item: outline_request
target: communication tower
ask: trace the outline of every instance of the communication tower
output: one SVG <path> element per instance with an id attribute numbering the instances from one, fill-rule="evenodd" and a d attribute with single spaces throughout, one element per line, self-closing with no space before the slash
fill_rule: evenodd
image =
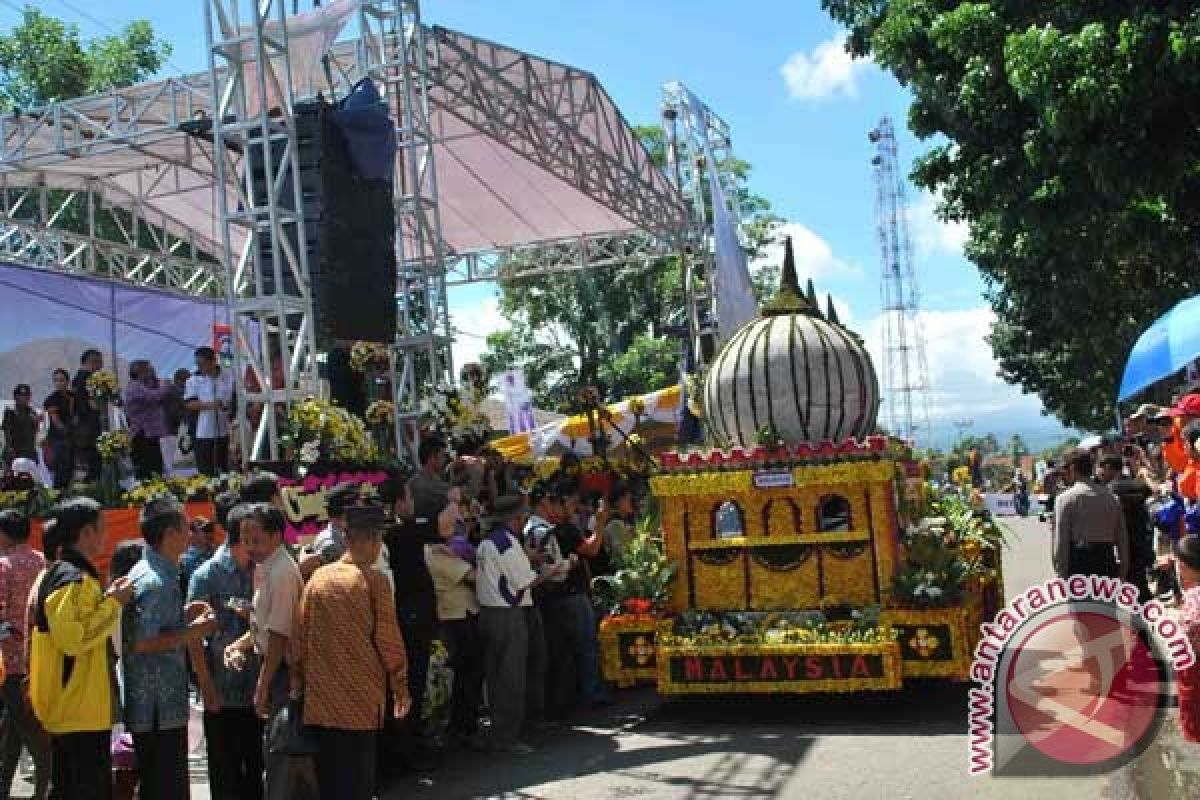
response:
<path id="1" fill-rule="evenodd" d="M 876 183 L 877 232 L 881 253 L 882 341 L 884 418 L 891 434 L 915 444 L 920 441 L 928 446 L 930 439 L 929 404 L 929 383 L 925 344 L 919 313 L 919 290 L 914 268 L 913 249 L 908 229 L 905 179 L 899 169 L 895 133 L 891 119 L 885 116 L 867 136 L 877 151 L 871 160 Z"/>

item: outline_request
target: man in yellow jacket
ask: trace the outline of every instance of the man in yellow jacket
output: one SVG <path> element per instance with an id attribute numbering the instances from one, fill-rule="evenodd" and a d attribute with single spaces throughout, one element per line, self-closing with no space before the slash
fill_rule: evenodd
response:
<path id="1" fill-rule="evenodd" d="M 35 714 L 52 738 L 52 773 L 56 796 L 65 800 L 107 800 L 111 795 L 111 765 L 110 736 L 117 704 L 113 655 L 109 638 L 116 628 L 123 608 L 133 593 L 128 579 L 118 579 L 105 591 L 93 562 L 103 549 L 105 538 L 100 506 L 90 499 L 76 498 L 61 503 L 53 512 L 54 536 L 60 544 L 59 558 L 48 567 L 38 589 L 34 610 L 35 628 L 30 639 L 30 697 Z"/>

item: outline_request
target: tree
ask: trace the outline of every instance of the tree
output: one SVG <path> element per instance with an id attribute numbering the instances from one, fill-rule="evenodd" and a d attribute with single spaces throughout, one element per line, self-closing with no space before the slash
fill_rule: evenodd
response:
<path id="1" fill-rule="evenodd" d="M 967 254 L 984 276 L 987 297 L 998 318 L 989 338 L 1005 379 L 1039 395 L 1045 407 L 1070 426 L 1106 429 L 1120 372 L 1133 341 L 1148 324 L 1179 299 L 1200 289 L 1194 266 L 1200 210 L 1200 13 L 1193 4 L 1135 0 L 1119 3 L 1081 3 L 1057 0 L 1035 3 L 963 3 L 947 0 L 822 0 L 832 17 L 850 28 L 849 49 L 891 71 L 913 96 L 908 125 L 919 138 L 940 140 L 915 165 L 913 181 L 941 196 L 940 212 L 944 219 L 970 222 Z"/>
<path id="2" fill-rule="evenodd" d="M 0 37 L 0 111 L 21 110 L 134 84 L 154 75 L 170 55 L 171 46 L 155 37 L 151 24 L 144 20 L 133 21 L 117 34 L 82 41 L 77 27 L 27 7 L 19 25 Z M 95 214 L 95 233 L 98 238 L 123 242 L 122 231 L 132 231 L 132 217 L 127 211 L 105 206 L 97 207 Z M 56 227 L 78 233 L 90 232 L 85 203 L 76 199 L 56 221 Z M 148 224 L 139 225 L 137 244 L 145 249 L 158 249 Z M 64 191 L 49 192 L 50 207 L 57 208 L 66 195 Z M 32 216 L 38 211 L 31 205 L 16 216 Z M 209 254 L 201 254 L 202 258 L 212 260 Z"/>
<path id="3" fill-rule="evenodd" d="M 521 368 L 538 406 L 561 411 L 573 411 L 578 388 L 594 384 L 610 400 L 663 388 L 677 382 L 681 341 L 668 333 L 685 323 L 685 306 L 678 258 L 672 256 L 653 260 L 643 265 L 628 265 L 528 279 L 501 279 L 499 308 L 511 329 L 488 337 L 483 363 L 490 372 Z M 751 169 L 748 163 L 734 158 L 720 166 L 734 176 L 746 225 L 748 257 L 754 258 L 771 241 L 780 220 L 771 213 L 769 201 L 749 192 L 744 183 Z M 665 141 L 660 127 L 641 126 L 634 128 L 654 162 L 661 168 L 666 164 Z"/>
<path id="4" fill-rule="evenodd" d="M 1020 434 L 1013 434 L 1007 443 L 1006 450 L 1012 457 L 1014 465 L 1018 465 L 1021 457 L 1029 454 L 1029 449 L 1023 438 Z"/>
<path id="5" fill-rule="evenodd" d="M 156 38 L 150 23 L 144 20 L 133 21 L 119 34 L 99 37 L 84 44 L 77 27 L 28 7 L 23 12 L 22 23 L 0 38 L 0 110 L 24 109 L 133 84 L 152 76 L 171 54 L 170 45 Z"/>

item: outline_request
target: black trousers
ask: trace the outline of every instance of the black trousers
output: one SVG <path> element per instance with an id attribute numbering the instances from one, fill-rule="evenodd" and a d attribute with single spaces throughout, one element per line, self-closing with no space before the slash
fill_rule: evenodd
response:
<path id="1" fill-rule="evenodd" d="M 263 796 L 263 776 L 264 768 L 262 747 L 263 725 L 251 707 L 243 708 L 224 708 L 216 712 L 205 712 L 203 717 L 211 800 L 260 800 Z"/>
<path id="2" fill-rule="evenodd" d="M 133 734 L 133 738 L 139 781 L 139 800 L 177 800 L 188 796 L 189 780 L 187 758 L 187 726 L 168 730 Z"/>
<path id="3" fill-rule="evenodd" d="M 228 469 L 228 436 L 215 439 L 204 439 L 198 438 L 194 440 L 194 451 L 198 471 L 202 474 L 211 477 L 220 475 Z"/>
<path id="4" fill-rule="evenodd" d="M 527 629 L 526 674 L 525 696 L 526 700 L 525 715 L 526 722 L 544 722 L 546 715 L 546 698 L 548 659 L 545 627 L 541 611 L 536 605 L 523 608 Z"/>
<path id="5" fill-rule="evenodd" d="M 408 688 L 411 701 L 411 709 L 405 719 L 397 720 L 392 716 L 390 706 L 386 715 L 387 737 L 386 748 L 394 755 L 403 759 L 405 755 L 416 753 L 425 748 L 424 729 L 422 714 L 427 685 L 428 669 L 434 634 L 434 626 L 419 624 L 401 624 L 401 631 L 406 650 L 408 669 Z"/>
<path id="6" fill-rule="evenodd" d="M 317 728 L 318 751 L 315 759 L 318 784 L 322 800 L 371 800 L 375 797 L 376 785 L 376 775 L 377 731 L 355 731 L 331 728 Z"/>
<path id="7" fill-rule="evenodd" d="M 18 766 L 22 749 L 28 749 L 35 764 L 35 800 L 42 800 L 46 797 L 50 779 L 50 743 L 40 731 L 40 727 L 33 715 L 32 709 L 24 696 L 24 675 L 8 675 L 2 689 L 5 716 L 0 732 L 0 798 L 7 800 L 11 791 L 11 785 Z"/>
<path id="8" fill-rule="evenodd" d="M 1068 557 L 1068 575 L 1093 575 L 1111 577 L 1118 577 L 1119 574 L 1114 545 L 1096 544 L 1081 547 L 1071 546 Z"/>
<path id="9" fill-rule="evenodd" d="M 51 797 L 55 800 L 112 800 L 111 731 L 106 731 L 64 734 L 52 737 L 52 788 Z"/>
<path id="10" fill-rule="evenodd" d="M 75 454 L 71 442 L 64 436 L 49 439 L 52 460 L 51 469 L 54 481 L 54 489 L 66 489 L 72 480 L 75 468 Z"/>
<path id="11" fill-rule="evenodd" d="M 130 455 L 134 466 L 136 477 L 140 480 L 145 480 L 157 475 L 164 475 L 164 464 L 158 438 L 150 438 L 139 433 L 132 438 Z"/>
<path id="12" fill-rule="evenodd" d="M 443 622 L 443 635 L 450 652 L 450 663 L 453 670 L 450 729 L 454 734 L 471 735 L 477 732 L 479 711 L 482 699 L 482 689 L 484 676 L 482 647 L 479 630 L 478 615 L 469 614 L 463 619 Z"/>

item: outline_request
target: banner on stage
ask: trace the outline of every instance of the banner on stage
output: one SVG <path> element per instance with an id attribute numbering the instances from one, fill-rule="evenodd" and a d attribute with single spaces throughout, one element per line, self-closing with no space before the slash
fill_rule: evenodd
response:
<path id="1" fill-rule="evenodd" d="M 519 369 L 506 371 L 500 374 L 500 387 L 504 401 L 509 433 L 514 434 L 532 431 L 536 428 L 531 394 L 526 384 L 523 372 Z"/>
<path id="2" fill-rule="evenodd" d="M 1015 500 L 1015 495 L 1011 493 L 985 493 L 984 498 L 986 506 L 991 513 L 995 516 L 1013 516 L 1017 515 Z"/>
<path id="3" fill-rule="evenodd" d="M 231 326 L 226 324 L 214 324 L 212 330 L 212 346 L 217 355 L 222 366 L 233 367 L 233 342 Z"/>

